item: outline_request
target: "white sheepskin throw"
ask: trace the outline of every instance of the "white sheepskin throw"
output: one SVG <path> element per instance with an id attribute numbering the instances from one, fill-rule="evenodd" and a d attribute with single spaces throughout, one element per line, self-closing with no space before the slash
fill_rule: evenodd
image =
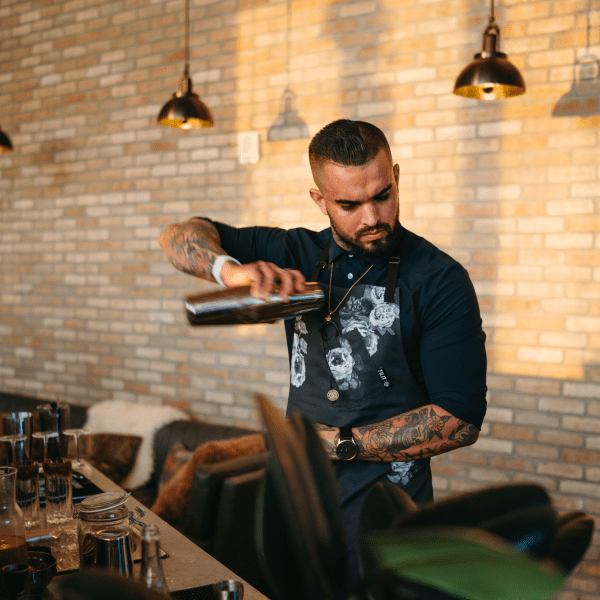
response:
<path id="1" fill-rule="evenodd" d="M 174 407 L 168 406 L 157 406 L 114 400 L 97 402 L 88 409 L 85 428 L 92 433 L 110 433 L 140 436 L 142 440 L 133 468 L 121 485 L 125 490 L 133 490 L 147 483 L 153 473 L 153 446 L 156 433 L 163 426 L 176 420 L 186 420 L 190 417 L 184 412 Z"/>

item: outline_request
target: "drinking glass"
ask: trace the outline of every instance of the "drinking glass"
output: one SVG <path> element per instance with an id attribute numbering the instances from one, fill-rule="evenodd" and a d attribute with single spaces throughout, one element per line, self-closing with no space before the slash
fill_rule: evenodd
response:
<path id="1" fill-rule="evenodd" d="M 16 480 L 16 500 L 22 512 L 26 527 L 33 527 L 40 523 L 39 479 L 39 463 L 29 460 L 13 462 L 11 466 L 17 469 Z"/>
<path id="2" fill-rule="evenodd" d="M 27 435 L 17 434 L 6 435 L 0 436 L 0 441 L 5 442 L 10 442 L 11 444 L 12 457 L 9 463 L 25 460 L 26 458 L 26 451 L 25 442 L 28 440 Z"/>
<path id="3" fill-rule="evenodd" d="M 70 428 L 63 431 L 64 434 L 75 437 L 76 451 L 76 460 L 73 464 L 73 469 L 79 473 L 89 478 L 92 474 L 92 470 L 90 466 L 82 462 L 80 456 L 80 436 L 85 435 L 91 433 L 87 430 L 82 428 Z"/>
<path id="4" fill-rule="evenodd" d="M 57 438 L 59 434 L 57 431 L 42 431 L 40 432 L 35 432 L 30 435 L 35 438 L 39 439 L 43 439 L 44 443 L 43 456 L 44 461 L 48 459 L 48 440 L 51 438 Z"/>
<path id="5" fill-rule="evenodd" d="M 69 405 L 52 402 L 53 403 L 41 405 L 37 407 L 41 431 L 57 431 L 58 437 L 49 439 L 47 451 L 47 456 L 52 458 L 68 456 L 68 438 L 62 434 L 63 430 L 69 427 L 70 421 L 70 409 Z"/>
<path id="6" fill-rule="evenodd" d="M 213 584 L 213 600 L 242 600 L 244 592 L 243 584 L 239 581 L 232 579 L 219 581 Z"/>
<path id="7" fill-rule="evenodd" d="M 70 459 L 66 458 L 47 458 L 42 464 L 45 477 L 46 517 L 46 522 L 55 524 L 62 523 L 69 521 L 73 518 L 72 497 L 72 464 Z"/>
<path id="8" fill-rule="evenodd" d="M 28 439 L 25 443 L 25 451 L 26 455 L 24 459 L 32 459 L 32 442 L 31 433 L 33 429 L 33 416 L 31 412 L 19 411 L 5 413 L 2 417 L 2 435 L 11 435 L 15 434 L 28 436 Z"/>

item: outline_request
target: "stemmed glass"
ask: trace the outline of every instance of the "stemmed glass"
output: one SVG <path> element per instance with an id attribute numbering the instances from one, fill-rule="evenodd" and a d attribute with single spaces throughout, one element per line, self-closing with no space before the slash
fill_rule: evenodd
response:
<path id="1" fill-rule="evenodd" d="M 51 438 L 57 438 L 60 434 L 56 431 L 41 431 L 39 432 L 32 432 L 32 437 L 39 439 L 43 439 L 44 443 L 43 456 L 43 460 L 46 460 L 48 457 L 48 440 Z"/>
<path id="2" fill-rule="evenodd" d="M 91 433 L 87 430 L 82 428 L 72 428 L 63 430 L 63 433 L 67 435 L 75 437 L 76 451 L 77 457 L 76 462 L 73 463 L 73 470 L 75 470 L 81 474 L 89 478 L 92 474 L 92 470 L 90 466 L 81 461 L 80 454 L 80 436 L 85 435 Z"/>
<path id="3" fill-rule="evenodd" d="M 32 433 L 32 437 L 39 439 L 43 439 L 44 443 L 43 458 L 44 462 L 47 458 L 59 456 L 58 451 L 58 439 L 60 434 L 59 427 L 58 414 L 51 405 L 42 405 L 37 408 L 39 416 L 41 431 Z M 51 450 L 51 456 L 49 452 L 50 448 L 48 443 L 50 439 L 54 439 Z"/>
<path id="4" fill-rule="evenodd" d="M 11 442 L 12 458 L 11 462 L 22 461 L 26 459 L 25 452 L 25 445 L 24 443 L 27 439 L 27 435 L 17 434 L 11 434 L 9 435 L 5 435 L 0 437 L 0 441 L 5 442 Z M 17 443 L 20 442 L 19 447 L 17 452 Z"/>

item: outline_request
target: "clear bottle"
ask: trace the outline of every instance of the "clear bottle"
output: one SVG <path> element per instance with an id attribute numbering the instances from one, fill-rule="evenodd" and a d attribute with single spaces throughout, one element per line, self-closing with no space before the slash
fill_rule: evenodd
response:
<path id="1" fill-rule="evenodd" d="M 158 526 L 149 524 L 144 527 L 142 535 L 142 556 L 140 580 L 146 587 L 160 593 L 166 597 L 170 596 L 160 557 L 160 538 Z"/>
<path id="2" fill-rule="evenodd" d="M 25 524 L 23 514 L 16 501 L 16 479 L 17 469 L 13 467 L 0 467 L 0 568 L 9 564 L 24 564 L 28 562 L 27 553 Z"/>

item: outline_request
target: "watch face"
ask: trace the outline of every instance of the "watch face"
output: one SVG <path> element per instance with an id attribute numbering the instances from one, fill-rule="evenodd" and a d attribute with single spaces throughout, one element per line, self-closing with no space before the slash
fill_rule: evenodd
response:
<path id="1" fill-rule="evenodd" d="M 351 460 L 355 458 L 358 452 L 358 447 L 356 443 L 352 440 L 343 440 L 337 445 L 336 449 L 336 453 L 339 459 L 344 460 Z"/>

